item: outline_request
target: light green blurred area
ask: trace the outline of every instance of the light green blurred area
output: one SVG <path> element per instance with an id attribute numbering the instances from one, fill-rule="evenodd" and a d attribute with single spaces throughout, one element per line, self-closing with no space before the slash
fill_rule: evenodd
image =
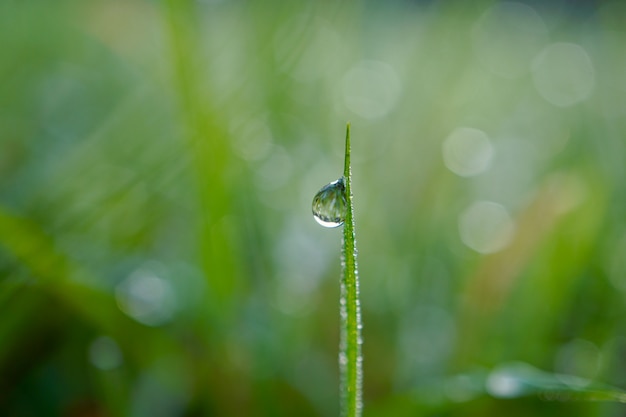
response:
<path id="1" fill-rule="evenodd" d="M 335 416 L 339 405 L 337 365 L 340 231 L 320 229 L 311 216 L 311 198 L 325 184 L 341 176 L 345 122 L 352 122 L 353 181 L 363 310 L 365 416 L 620 416 L 624 406 L 613 402 L 582 402 L 541 392 L 556 381 L 575 390 L 599 383 L 625 389 L 626 176 L 626 8 L 618 1 L 597 4 L 485 2 L 396 2 L 92 1 L 0 1 L 0 333 L 0 415 L 25 416 Z"/>

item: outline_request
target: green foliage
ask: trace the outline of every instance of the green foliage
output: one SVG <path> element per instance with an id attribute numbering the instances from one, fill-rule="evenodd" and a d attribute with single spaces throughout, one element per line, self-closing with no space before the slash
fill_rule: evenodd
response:
<path id="1" fill-rule="evenodd" d="M 363 402 L 367 416 L 526 416 L 609 417 L 623 414 L 626 271 L 625 171 L 626 91 L 624 54 L 626 10 L 619 1 L 590 6 L 505 2 L 288 2 L 103 0 L 15 1 L 0 1 L 0 244 L 0 415 L 219 416 L 336 416 L 339 399 L 337 361 L 338 238 L 332 233 L 321 233 L 310 215 L 311 198 L 343 152 L 335 133 L 348 117 L 358 129 L 351 164 L 356 180 L 345 188 L 357 197 L 364 338 Z M 350 250 L 352 221 L 346 221 L 344 245 Z M 346 272 L 346 286 L 357 284 Z"/>

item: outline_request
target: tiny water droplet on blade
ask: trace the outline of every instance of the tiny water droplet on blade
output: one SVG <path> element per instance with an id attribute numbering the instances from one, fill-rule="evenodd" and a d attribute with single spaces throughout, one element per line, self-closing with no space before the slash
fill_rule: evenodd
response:
<path id="1" fill-rule="evenodd" d="M 343 176 L 337 180 L 326 185 L 315 195 L 312 205 L 312 209 L 315 220 L 321 225 L 325 227 L 332 228 L 340 226 L 344 223 L 346 212 L 347 203 L 345 186 Z"/>

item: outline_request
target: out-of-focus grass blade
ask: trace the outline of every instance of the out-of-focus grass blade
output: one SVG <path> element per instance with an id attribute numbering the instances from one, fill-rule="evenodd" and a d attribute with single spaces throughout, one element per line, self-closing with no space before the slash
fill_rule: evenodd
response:
<path id="1" fill-rule="evenodd" d="M 608 387 L 604 385 L 587 379 L 569 375 L 547 373 L 524 363 L 511 363 L 499 366 L 490 373 L 485 382 L 485 386 L 488 393 L 497 398 L 513 398 L 532 395 L 539 395 L 545 400 L 574 401 L 608 401 L 626 403 L 626 392 L 612 387 Z"/>
<path id="2" fill-rule="evenodd" d="M 95 286 L 97 280 L 90 273 L 74 263 L 66 256 L 56 249 L 53 240 L 33 222 L 10 213 L 5 208 L 0 208 L 0 246 L 25 266 L 32 273 L 34 287 L 54 296 L 85 320 L 93 323 L 104 332 L 126 343 L 125 348 L 134 353 L 137 360 L 147 359 L 146 350 L 141 348 L 144 343 L 134 344 L 133 340 L 154 340 L 156 345 L 167 350 L 172 348 L 171 343 L 167 342 L 163 334 L 135 323 L 118 309 L 112 294 Z"/>

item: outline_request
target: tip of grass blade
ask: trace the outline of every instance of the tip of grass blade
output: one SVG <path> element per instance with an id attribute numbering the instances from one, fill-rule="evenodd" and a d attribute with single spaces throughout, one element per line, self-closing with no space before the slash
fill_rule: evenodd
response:
<path id="1" fill-rule="evenodd" d="M 345 153 L 344 170 L 344 178 L 348 178 L 350 174 L 350 147 L 351 149 L 350 140 L 350 130 L 351 126 L 350 122 L 347 122 L 346 129 Z"/>

